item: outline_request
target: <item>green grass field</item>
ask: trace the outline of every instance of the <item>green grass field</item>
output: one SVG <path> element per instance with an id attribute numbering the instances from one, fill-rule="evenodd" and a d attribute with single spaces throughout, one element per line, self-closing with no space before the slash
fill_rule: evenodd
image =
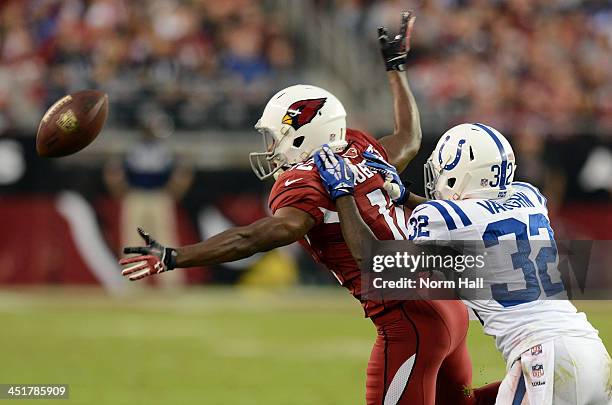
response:
<path id="1" fill-rule="evenodd" d="M 70 403 L 90 404 L 359 404 L 364 402 L 365 369 L 375 332 L 370 321 L 363 319 L 359 305 L 340 289 L 269 291 L 203 289 L 177 294 L 149 292 L 126 298 L 108 298 L 96 290 L 55 290 L 0 291 L 1 356 L 0 383 L 70 383 Z M 491 338 L 483 335 L 478 322 L 472 322 L 469 341 L 474 365 L 474 382 L 476 386 L 503 377 L 504 366 Z M 611 304 L 587 303 L 582 306 L 607 343 L 612 343 Z"/>

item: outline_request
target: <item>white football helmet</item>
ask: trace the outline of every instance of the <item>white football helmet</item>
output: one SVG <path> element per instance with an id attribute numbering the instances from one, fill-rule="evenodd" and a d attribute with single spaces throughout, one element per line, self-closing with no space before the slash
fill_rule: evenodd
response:
<path id="1" fill-rule="evenodd" d="M 515 158 L 511 145 L 503 135 L 493 128 L 479 123 L 469 124 L 456 125 L 443 134 L 426 164 L 424 172 L 426 197 L 430 199 L 442 199 L 459 200 L 471 198 L 497 199 L 505 197 L 510 190 L 516 168 Z"/>
<path id="2" fill-rule="evenodd" d="M 262 134 L 266 150 L 262 152 L 254 152 L 249 155 L 251 166 L 258 178 L 262 180 L 279 174 L 282 170 L 290 165 L 302 162 L 310 158 L 313 152 L 327 143 L 334 152 L 341 152 L 346 146 L 346 113 L 342 104 L 334 95 L 323 89 L 308 85 L 294 85 L 280 91 L 271 98 L 265 108 L 261 117 L 255 126 L 256 130 Z"/>

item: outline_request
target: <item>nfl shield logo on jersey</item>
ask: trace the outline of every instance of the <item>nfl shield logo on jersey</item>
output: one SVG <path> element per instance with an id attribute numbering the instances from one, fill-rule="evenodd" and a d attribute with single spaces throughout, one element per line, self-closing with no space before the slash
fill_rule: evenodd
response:
<path id="1" fill-rule="evenodd" d="M 533 366 L 532 367 L 532 374 L 533 378 L 539 378 L 543 376 L 544 374 L 543 364 L 537 364 Z"/>
<path id="2" fill-rule="evenodd" d="M 531 354 L 532 356 L 536 356 L 542 353 L 542 345 L 536 345 L 529 350 L 531 350 Z"/>

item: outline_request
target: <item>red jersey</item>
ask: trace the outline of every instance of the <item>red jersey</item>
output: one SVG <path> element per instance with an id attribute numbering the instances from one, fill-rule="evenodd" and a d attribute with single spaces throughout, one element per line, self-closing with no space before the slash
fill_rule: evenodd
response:
<path id="1" fill-rule="evenodd" d="M 362 304 L 367 317 L 373 316 L 381 312 L 386 308 L 397 305 L 397 301 L 376 301 L 361 299 L 361 273 L 343 238 L 336 207 L 321 182 L 317 168 L 312 158 L 303 163 L 295 165 L 280 175 L 273 186 L 269 198 L 269 205 L 273 213 L 283 207 L 294 207 L 309 213 L 315 220 L 315 225 L 300 242 L 318 262 L 322 263 L 333 273 L 340 283 L 350 291 Z M 347 129 L 346 138 L 348 145 L 343 155 L 355 173 L 355 185 L 354 197 L 362 218 L 376 236 L 380 240 L 407 239 L 406 219 L 410 217 L 404 213 L 403 207 L 395 206 L 383 188 L 384 180 L 380 174 L 368 168 L 362 155 L 363 151 L 378 152 L 386 161 L 387 153 L 379 142 L 365 133 L 357 130 Z"/>

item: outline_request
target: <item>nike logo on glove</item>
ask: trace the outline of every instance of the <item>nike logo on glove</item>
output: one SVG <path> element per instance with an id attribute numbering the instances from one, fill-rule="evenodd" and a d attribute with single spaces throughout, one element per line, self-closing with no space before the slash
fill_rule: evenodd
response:
<path id="1" fill-rule="evenodd" d="M 287 180 L 286 180 L 284 185 L 286 186 L 286 187 L 303 179 L 304 178 L 297 178 L 299 179 Z"/>

